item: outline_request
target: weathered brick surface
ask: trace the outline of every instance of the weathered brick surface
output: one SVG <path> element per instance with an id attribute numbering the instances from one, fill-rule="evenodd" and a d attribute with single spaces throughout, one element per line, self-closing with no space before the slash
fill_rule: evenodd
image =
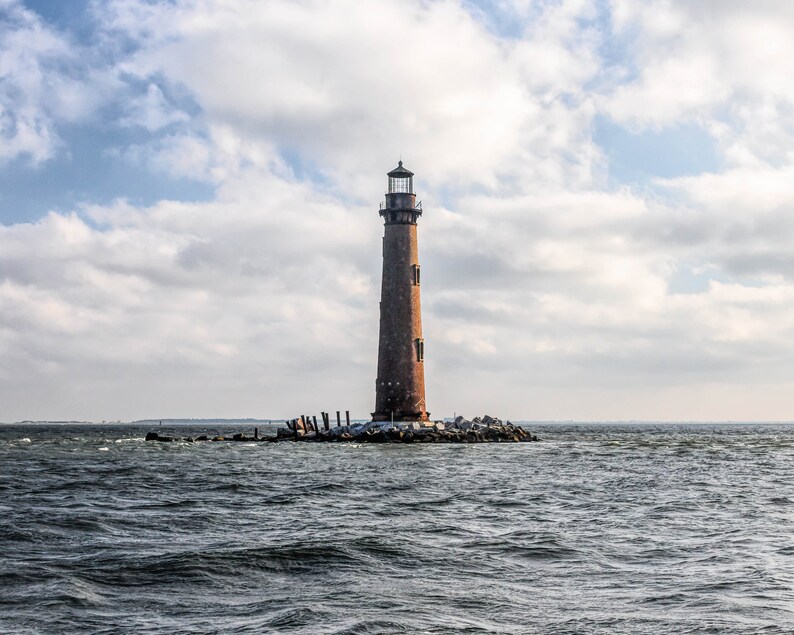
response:
<path id="1" fill-rule="evenodd" d="M 416 342 L 422 338 L 420 286 L 414 283 L 413 265 L 419 265 L 416 220 L 420 212 L 414 212 L 415 194 L 387 194 L 387 208 L 381 212 L 386 222 L 383 245 L 383 267 L 380 315 L 380 330 L 375 411 L 372 415 L 374 421 L 428 420 L 429 416 L 425 401 L 424 362 L 418 360 Z"/>

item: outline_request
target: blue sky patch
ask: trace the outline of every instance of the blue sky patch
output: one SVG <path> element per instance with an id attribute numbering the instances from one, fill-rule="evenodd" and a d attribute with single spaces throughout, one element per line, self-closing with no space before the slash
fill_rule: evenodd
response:
<path id="1" fill-rule="evenodd" d="M 671 128 L 633 132 L 599 114 L 594 120 L 593 139 L 605 154 L 609 162 L 609 173 L 611 182 L 646 185 L 654 178 L 672 178 L 716 171 L 719 166 L 719 160 L 714 140 L 703 128 L 694 124 L 682 124 Z"/>
<path id="2" fill-rule="evenodd" d="M 138 129 L 126 129 L 78 126 L 60 126 L 59 133 L 65 147 L 60 148 L 55 158 L 32 167 L 26 157 L 19 158 L 0 169 L 0 223 L 7 225 L 38 220 L 52 210 L 71 211 L 83 203 L 106 204 L 118 198 L 125 198 L 135 205 L 147 206 L 163 199 L 190 201 L 210 200 L 215 195 L 215 186 L 188 179 L 171 178 L 162 174 L 154 174 L 144 165 L 138 165 L 123 156 L 113 154 L 109 149 L 143 143 L 151 138 L 148 134 Z"/>

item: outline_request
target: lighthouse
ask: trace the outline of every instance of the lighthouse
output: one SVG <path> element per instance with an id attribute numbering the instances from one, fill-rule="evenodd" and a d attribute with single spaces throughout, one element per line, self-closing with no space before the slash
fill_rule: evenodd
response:
<path id="1" fill-rule="evenodd" d="M 417 204 L 413 186 L 413 173 L 404 167 L 401 160 L 396 168 L 388 173 L 388 188 L 379 212 L 384 221 L 382 286 L 381 291 L 379 343 L 375 410 L 372 414 L 372 421 L 425 421 L 429 419 L 425 398 L 424 371 L 424 340 L 422 336 L 420 293 L 421 279 L 417 240 L 417 220 L 422 214 L 421 202 Z"/>

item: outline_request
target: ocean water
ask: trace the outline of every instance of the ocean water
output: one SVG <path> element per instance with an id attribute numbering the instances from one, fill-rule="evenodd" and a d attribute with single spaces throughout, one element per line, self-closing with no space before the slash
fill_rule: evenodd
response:
<path id="1" fill-rule="evenodd" d="M 433 633 L 794 633 L 794 425 L 575 424 L 527 426 L 543 438 L 540 443 L 461 445 L 250 444 L 244 443 L 144 443 L 145 427 L 0 425 L 0 633 L 287 633 L 302 634 Z M 250 430 L 240 426 L 224 429 L 179 427 L 179 435 Z"/>

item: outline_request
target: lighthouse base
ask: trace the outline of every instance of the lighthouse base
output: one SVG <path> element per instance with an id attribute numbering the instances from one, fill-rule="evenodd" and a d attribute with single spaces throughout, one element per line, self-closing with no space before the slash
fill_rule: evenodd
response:
<path id="1" fill-rule="evenodd" d="M 399 422 L 428 421 L 430 420 L 430 413 L 426 412 L 414 412 L 391 411 L 387 412 L 377 412 L 371 413 L 373 423 L 374 422 L 399 421 Z"/>

